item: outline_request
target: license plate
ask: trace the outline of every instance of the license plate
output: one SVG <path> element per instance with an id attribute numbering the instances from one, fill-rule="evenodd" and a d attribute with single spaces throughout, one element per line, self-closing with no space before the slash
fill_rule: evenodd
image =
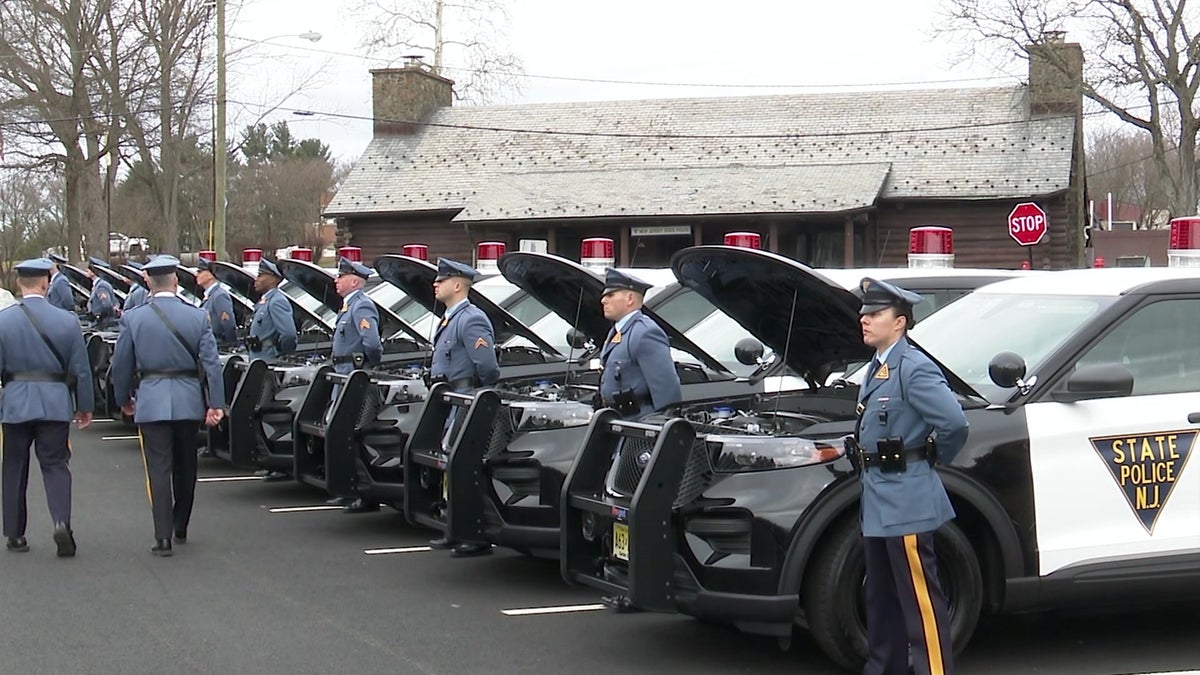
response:
<path id="1" fill-rule="evenodd" d="M 614 558 L 624 561 L 629 561 L 629 533 L 628 526 L 620 523 L 614 523 L 612 530 L 612 554 Z"/>

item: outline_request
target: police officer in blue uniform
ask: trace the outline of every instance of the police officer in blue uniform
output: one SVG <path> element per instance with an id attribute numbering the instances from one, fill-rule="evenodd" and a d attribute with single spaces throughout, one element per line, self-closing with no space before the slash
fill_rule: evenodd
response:
<path id="1" fill-rule="evenodd" d="M 227 289 L 219 283 L 211 269 L 210 262 L 202 257 L 197 264 L 196 282 L 204 289 L 204 297 L 200 307 L 208 312 L 213 333 L 219 347 L 237 345 L 237 328 L 232 299 Z"/>
<path id="2" fill-rule="evenodd" d="M 0 420 L 3 424 L 3 527 L 8 551 L 24 552 L 29 550 L 25 534 L 27 517 L 26 500 L 30 448 L 33 444 L 41 470 L 59 558 L 75 556 L 76 546 L 71 527 L 71 489 L 69 427 L 72 416 L 83 429 L 91 423 L 93 406 L 93 383 L 79 322 L 74 314 L 51 305 L 46 298 L 54 263 L 46 259 L 33 259 L 17 264 L 18 284 L 23 296 L 18 305 L 0 312 L 0 373 L 4 387 Z"/>
<path id="3" fill-rule="evenodd" d="M 601 350 L 601 378 L 596 407 L 612 407 L 625 418 L 638 418 L 655 411 L 660 411 L 682 399 L 681 385 L 670 350 L 669 340 L 664 331 L 641 311 L 645 294 L 652 285 L 630 275 L 608 267 L 601 303 L 605 318 L 614 322 Z M 602 603 L 620 613 L 637 611 L 627 596 L 620 595 L 601 596 Z"/>
<path id="4" fill-rule="evenodd" d="M 52 264 L 52 276 L 46 298 L 51 305 L 72 313 L 76 311 L 74 296 L 68 279 L 58 268 L 58 264 Z M 61 262 L 66 262 L 64 258 Z"/>
<path id="5" fill-rule="evenodd" d="M 602 366 L 600 389 L 601 405 L 615 409 L 626 418 L 637 418 L 679 402 L 682 398 L 680 381 L 674 365 L 667 336 L 659 326 L 641 312 L 645 293 L 652 285 L 610 267 L 606 270 L 605 285 L 601 302 L 605 317 L 614 323 L 601 350 L 600 358 Z"/>
<path id="6" fill-rule="evenodd" d="M 131 281 L 131 288 L 122 306 L 122 312 L 126 312 L 133 308 L 145 303 L 148 297 L 148 291 L 144 284 Z M 135 261 L 128 261 L 126 264 L 136 270 L 141 271 L 144 265 Z M 142 282 L 145 282 L 145 277 L 143 272 Z"/>
<path id="7" fill-rule="evenodd" d="M 438 272 L 433 285 L 436 300 L 444 304 L 446 309 L 434 337 L 434 349 L 430 371 L 431 381 L 447 381 L 457 393 L 469 393 L 497 382 L 500 374 L 495 346 L 494 329 L 485 312 L 469 302 L 468 295 L 472 284 L 480 275 L 469 265 L 442 257 L 438 263 Z M 453 549 L 452 556 L 463 557 L 490 553 L 492 547 L 487 544 L 458 542 L 442 536 L 430 542 L 431 547 L 438 549 Z M 449 425 L 453 425 L 456 415 L 447 420 Z"/>
<path id="8" fill-rule="evenodd" d="M 188 304 L 177 296 L 176 258 L 164 254 L 145 264 L 152 296 L 146 304 L 125 314 L 112 360 L 111 375 L 115 398 L 138 425 L 146 469 L 155 531 L 154 556 L 171 556 L 172 540 L 186 542 L 197 475 L 196 447 L 200 421 L 214 427 L 221 420 L 225 403 L 223 381 L 215 342 L 206 312 Z"/>
<path id="9" fill-rule="evenodd" d="M 297 344 L 297 334 L 291 304 L 283 293 L 277 288 L 284 276 L 273 262 L 263 259 L 260 263 L 258 272 L 254 284 L 261 297 L 255 309 L 247 342 L 249 359 L 261 358 L 270 361 L 281 355 L 293 352 Z"/>
<path id="10" fill-rule="evenodd" d="M 913 322 L 913 306 L 922 299 L 917 293 L 866 277 L 861 283 L 863 302 L 860 314 L 864 342 L 877 351 L 860 386 L 858 426 L 850 452 L 861 472 L 861 520 L 866 566 L 865 607 L 868 638 L 868 659 L 863 675 L 902 675 L 909 672 L 910 649 L 913 669 L 918 675 L 952 673 L 953 648 L 947 603 L 939 582 L 933 532 L 956 515 L 934 465 L 953 458 L 964 446 L 969 428 L 961 407 L 939 368 L 905 338 Z"/>
<path id="11" fill-rule="evenodd" d="M 335 327 L 332 350 L 332 361 L 335 373 L 348 374 L 354 370 L 377 365 L 382 357 L 382 346 L 378 310 L 375 304 L 362 290 L 371 273 L 371 269 L 361 264 L 342 257 L 339 261 L 337 278 L 335 284 L 337 292 L 345 300 Z M 379 511 L 379 503 L 364 500 L 360 497 L 343 505 L 345 513 L 361 513 Z M 341 503 L 347 501 L 348 497 L 334 498 L 330 503 Z M 336 391 L 331 398 L 336 398 Z"/>
<path id="12" fill-rule="evenodd" d="M 110 268 L 109 263 L 94 257 L 89 257 L 89 264 L 88 275 L 92 280 L 93 284 L 88 303 L 88 313 L 94 318 L 97 328 L 107 328 L 117 320 L 117 306 L 116 297 L 109 282 L 94 271 L 96 267 Z"/>

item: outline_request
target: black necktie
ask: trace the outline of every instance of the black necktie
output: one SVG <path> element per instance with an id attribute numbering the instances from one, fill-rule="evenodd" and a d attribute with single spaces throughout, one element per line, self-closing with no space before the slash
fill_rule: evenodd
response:
<path id="1" fill-rule="evenodd" d="M 877 356 L 872 358 L 868 371 L 867 380 L 869 380 L 873 378 L 877 372 L 881 365 L 881 363 Z"/>

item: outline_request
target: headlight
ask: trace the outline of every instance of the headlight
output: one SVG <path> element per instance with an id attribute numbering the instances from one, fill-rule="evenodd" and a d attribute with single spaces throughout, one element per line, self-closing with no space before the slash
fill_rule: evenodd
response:
<path id="1" fill-rule="evenodd" d="M 707 435 L 705 440 L 712 453 L 714 467 L 717 472 L 730 473 L 787 468 L 820 464 L 835 460 L 843 456 L 845 451 L 841 438 L 824 440 L 814 440 L 798 437 L 745 436 L 733 435 Z"/>
<path id="2" fill-rule="evenodd" d="M 519 416 L 520 421 L 517 427 L 517 431 L 527 431 L 580 426 L 588 424 L 593 413 L 592 405 L 574 402 L 535 403 L 515 402 L 509 405 L 514 414 Z"/>

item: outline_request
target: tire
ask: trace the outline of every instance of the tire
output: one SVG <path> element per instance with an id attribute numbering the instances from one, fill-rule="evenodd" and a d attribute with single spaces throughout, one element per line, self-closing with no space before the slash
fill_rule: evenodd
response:
<path id="1" fill-rule="evenodd" d="M 802 590 L 802 600 L 811 635 L 818 646 L 838 666 L 860 672 L 867 658 L 867 641 L 862 595 L 865 578 L 865 561 L 858 519 L 850 516 L 834 526 L 813 559 Z M 967 536 L 952 522 L 940 527 L 935 536 L 935 548 L 938 554 L 939 574 L 949 607 L 950 628 L 955 654 L 960 653 L 969 641 L 978 623 L 983 603 L 983 582 L 978 559 Z"/>

